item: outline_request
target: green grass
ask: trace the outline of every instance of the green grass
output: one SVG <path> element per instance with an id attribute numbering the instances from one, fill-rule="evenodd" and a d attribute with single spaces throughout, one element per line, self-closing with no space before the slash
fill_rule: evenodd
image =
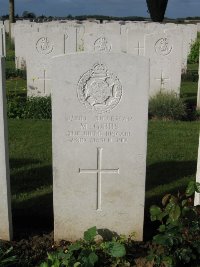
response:
<path id="1" fill-rule="evenodd" d="M 17 232 L 21 236 L 24 231 L 29 234 L 53 230 L 52 178 L 52 156 L 51 133 L 51 121 L 25 120 L 9 120 L 9 138 L 10 156 L 11 178 L 13 212 L 14 230 L 16 236 Z M 199 122 L 171 122 L 149 121 L 148 142 L 147 170 L 146 193 L 146 218 L 145 225 L 149 227 L 148 214 L 148 210 L 150 205 L 160 200 L 163 195 L 168 192 L 176 191 L 186 186 L 189 180 L 195 179 L 197 155 Z"/>
<path id="2" fill-rule="evenodd" d="M 198 71 L 199 65 L 198 63 L 193 63 L 195 64 L 188 64 L 187 67 L 188 70 L 194 70 Z"/>
<path id="3" fill-rule="evenodd" d="M 43 231 L 52 228 L 53 213 L 52 202 L 52 163 L 51 140 L 51 121 L 19 120 L 9 120 L 9 143 L 10 157 L 11 179 L 12 202 L 13 210 L 14 233 L 21 233 L 26 232 L 28 235 L 34 232 Z"/>
<path id="4" fill-rule="evenodd" d="M 26 80 L 19 78 L 12 78 L 14 79 L 10 79 L 6 81 L 6 88 L 7 96 L 9 96 L 9 94 L 15 94 L 17 95 L 26 94 L 27 88 L 26 90 L 27 85 Z"/>
<path id="5" fill-rule="evenodd" d="M 196 105 L 197 98 L 197 94 L 198 86 L 197 82 L 185 81 L 186 82 L 182 82 L 181 86 L 181 90 L 179 91 L 181 91 L 180 96 L 181 94 L 181 98 L 185 99 L 183 100 L 193 99 Z"/>

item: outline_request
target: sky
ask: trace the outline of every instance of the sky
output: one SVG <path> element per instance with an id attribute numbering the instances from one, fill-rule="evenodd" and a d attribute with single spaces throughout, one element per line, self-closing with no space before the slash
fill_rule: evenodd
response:
<path id="1" fill-rule="evenodd" d="M 37 15 L 56 16 L 79 15 L 98 15 L 121 16 L 140 16 L 149 17 L 149 14 L 147 12 L 146 0 L 15 0 L 15 13 L 21 15 L 25 11 L 33 12 Z M 185 17 L 200 16 L 200 0 L 168 0 L 168 4 L 165 16 L 170 18 Z M 0 0 L 0 16 L 3 15 L 8 14 L 8 4 L 9 0 Z"/>

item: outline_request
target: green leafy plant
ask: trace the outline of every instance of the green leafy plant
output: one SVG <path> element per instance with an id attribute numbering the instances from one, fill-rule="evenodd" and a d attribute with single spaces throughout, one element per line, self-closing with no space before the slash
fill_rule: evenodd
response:
<path id="1" fill-rule="evenodd" d="M 157 221 L 161 223 L 158 229 L 158 234 L 153 237 L 153 243 L 154 245 L 150 251 L 149 250 L 148 260 L 154 262 L 154 266 L 165 266 L 170 267 L 179 266 L 183 266 L 183 264 L 189 264 L 186 266 L 198 266 L 194 264 L 196 264 L 200 257 L 200 206 L 194 206 L 193 201 L 193 196 L 195 192 L 200 193 L 200 183 L 196 183 L 191 181 L 188 186 L 184 194 L 179 193 L 175 196 L 171 194 L 167 194 L 163 197 L 162 202 L 162 207 L 155 205 L 151 206 L 150 211 L 151 217 L 151 221 Z"/>
<path id="2" fill-rule="evenodd" d="M 162 119 L 167 120 L 180 120 L 186 117 L 186 106 L 183 101 L 183 100 L 179 98 L 176 94 L 172 92 L 168 92 L 164 93 L 165 92 L 159 92 L 154 96 L 150 98 L 149 105 L 149 114 L 150 118 Z"/>
<path id="3" fill-rule="evenodd" d="M 5 250 L 4 249 L 0 247 L 0 267 L 2 267 L 15 266 L 13 265 L 16 261 L 16 256 L 14 256 L 12 255 L 13 247 L 11 247 Z"/>
<path id="4" fill-rule="evenodd" d="M 63 266 L 70 267 L 92 267 L 96 264 L 101 262 L 102 258 L 106 258 L 106 260 L 112 264 L 108 266 L 118 267 L 119 266 L 123 267 L 128 266 L 129 263 L 125 261 L 126 250 L 122 240 L 124 238 L 113 238 L 112 241 L 103 241 L 103 237 L 99 235 L 96 227 L 89 228 L 84 234 L 84 238 L 80 240 L 73 243 L 66 248 L 66 250 L 59 250 L 53 253 L 48 253 L 47 261 L 42 263 L 39 267 L 65 267 Z M 97 266 L 102 266 L 101 264 Z"/>
<path id="5" fill-rule="evenodd" d="M 7 107 L 7 113 L 9 118 L 26 119 L 51 119 L 51 97 L 31 97 L 26 99 L 26 98 L 18 96 L 11 96 L 8 98 Z"/>
<path id="6" fill-rule="evenodd" d="M 188 57 L 188 63 L 190 64 L 194 64 L 199 62 L 199 54 L 200 44 L 200 40 L 197 40 L 191 44 L 191 48 L 190 53 Z"/>

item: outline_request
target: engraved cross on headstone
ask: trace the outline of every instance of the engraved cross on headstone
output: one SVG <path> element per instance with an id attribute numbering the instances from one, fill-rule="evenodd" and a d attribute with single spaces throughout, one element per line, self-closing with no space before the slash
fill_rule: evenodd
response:
<path id="1" fill-rule="evenodd" d="M 45 95 L 46 91 L 46 81 L 50 80 L 49 81 L 52 79 L 46 77 L 46 70 L 43 70 L 43 77 L 39 78 L 38 76 L 38 80 L 44 81 L 43 82 L 43 92 Z"/>
<path id="2" fill-rule="evenodd" d="M 97 148 L 97 169 L 79 169 L 79 173 L 82 174 L 97 174 L 97 211 L 101 211 L 101 197 L 102 193 L 101 184 L 102 174 L 119 174 L 119 168 L 117 169 L 103 169 L 102 166 L 102 154 L 103 148 Z"/>
<path id="3" fill-rule="evenodd" d="M 138 41 L 138 43 L 136 47 L 133 49 L 137 50 L 137 55 L 143 55 L 139 52 L 142 50 L 144 55 L 144 46 L 140 46 L 140 41 Z"/>
<path id="4" fill-rule="evenodd" d="M 171 79 L 168 77 L 163 77 L 165 76 L 162 70 L 161 72 L 161 74 L 160 78 L 156 78 L 157 81 L 160 81 L 161 86 L 161 90 L 165 89 L 165 84 Z"/>

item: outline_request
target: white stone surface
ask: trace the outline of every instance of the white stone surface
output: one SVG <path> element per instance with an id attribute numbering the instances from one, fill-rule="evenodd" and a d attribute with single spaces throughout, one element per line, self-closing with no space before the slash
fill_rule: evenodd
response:
<path id="1" fill-rule="evenodd" d="M 196 181 L 196 182 L 200 183 L 200 134 L 199 136 L 199 146 L 198 151 L 197 166 Z M 194 202 L 195 205 L 200 205 L 200 193 L 195 193 L 195 197 Z"/>
<path id="2" fill-rule="evenodd" d="M 63 54 L 76 51 L 76 28 L 72 27 L 65 29 L 60 29 L 56 27 L 50 27 L 31 34 L 29 36 L 29 44 L 27 50 L 26 58 L 27 74 L 27 86 L 28 96 L 45 96 L 50 95 L 51 91 L 51 78 L 49 75 L 49 66 L 51 58 L 56 55 Z"/>
<path id="3" fill-rule="evenodd" d="M 6 103 L 5 88 L 5 65 L 4 58 L 0 57 L 0 145 L 0 200 L 0 239 L 5 240 L 10 240 L 12 237 L 12 227 L 11 206 L 10 179 L 9 168 L 8 149 L 8 145 L 7 120 Z"/>
<path id="4" fill-rule="evenodd" d="M 121 37 L 120 24 L 118 23 L 113 23 L 97 24 L 91 23 L 93 24 L 88 24 L 84 25 L 85 29 L 84 35 L 83 37 L 84 49 L 82 49 L 86 52 L 121 52 L 121 45 L 122 41 Z"/>
<path id="5" fill-rule="evenodd" d="M 197 31 L 200 32 L 200 23 L 197 23 Z"/>
<path id="6" fill-rule="evenodd" d="M 179 31 L 180 30 L 168 29 L 163 33 L 159 33 L 151 34 L 145 36 L 145 56 L 150 58 L 150 97 L 161 91 L 166 92 L 173 92 L 179 95 L 180 91 L 181 79 L 182 57 L 182 39 L 180 35 L 178 35 Z"/>
<path id="7" fill-rule="evenodd" d="M 53 171 L 54 227 L 54 234 L 55 240 L 65 239 L 70 240 L 75 240 L 83 237 L 83 232 L 90 227 L 95 226 L 99 229 L 105 228 L 118 233 L 128 235 L 136 231 L 136 240 L 142 240 L 143 235 L 146 159 L 148 111 L 149 69 L 149 59 L 121 53 L 79 53 L 65 56 L 55 57 L 52 61 L 52 77 L 53 81 L 52 102 Z"/>
<path id="8" fill-rule="evenodd" d="M 4 23 L 6 33 L 9 33 L 9 20 L 5 20 Z"/>
<path id="9" fill-rule="evenodd" d="M 5 27 L 2 25 L 0 25 L 0 56 L 1 56 L 5 57 L 6 55 L 6 44 L 5 31 Z"/>

